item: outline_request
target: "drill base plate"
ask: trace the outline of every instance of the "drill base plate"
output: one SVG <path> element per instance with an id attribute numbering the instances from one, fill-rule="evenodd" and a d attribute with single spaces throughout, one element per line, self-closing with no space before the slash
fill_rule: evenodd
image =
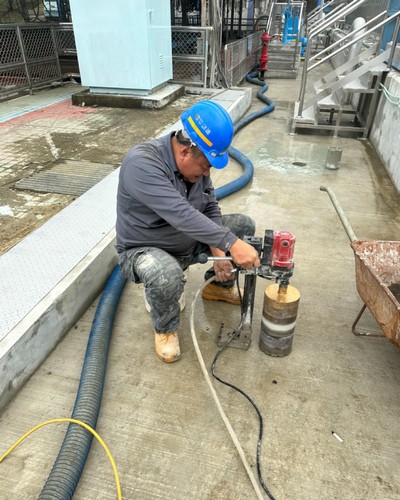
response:
<path id="1" fill-rule="evenodd" d="M 238 337 L 233 339 L 229 342 L 228 347 L 236 348 L 240 349 L 247 350 L 251 342 L 251 331 L 246 332 L 242 331 Z M 221 327 L 218 337 L 217 341 L 217 345 L 220 347 L 224 346 L 235 334 L 235 330 L 227 328 Z"/>

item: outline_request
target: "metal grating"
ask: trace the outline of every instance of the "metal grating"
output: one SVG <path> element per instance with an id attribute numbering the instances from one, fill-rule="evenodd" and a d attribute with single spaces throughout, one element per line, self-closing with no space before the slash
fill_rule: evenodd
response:
<path id="1" fill-rule="evenodd" d="M 192 27 L 178 27 L 174 26 L 171 33 L 172 41 L 173 82 L 178 83 L 207 86 L 207 69 L 210 28 Z"/>
<path id="2" fill-rule="evenodd" d="M 62 81 L 62 77 L 59 63 L 57 50 L 55 46 L 54 28 L 50 26 L 25 25 L 0 26 L 0 97 L 15 93 L 24 90 L 31 89 L 52 81 Z"/>
<path id="3" fill-rule="evenodd" d="M 36 86 L 55 80 L 62 81 L 61 70 L 59 66 L 59 56 L 70 55 L 77 55 L 72 23 L 64 23 L 60 25 L 32 25 L 24 24 L 20 25 L 0 26 L 0 97 L 15 93 L 27 89 L 31 90 Z M 172 43 L 172 55 L 174 71 L 171 82 L 207 87 L 208 80 L 210 86 L 214 87 L 214 75 L 216 67 L 215 58 L 215 41 L 212 36 L 213 30 L 209 27 L 178 27 L 174 26 L 171 33 Z M 37 65 L 42 64 L 43 73 L 41 75 Z M 46 64 L 51 62 L 55 65 L 50 70 Z M 23 77 L 18 79 L 14 77 L 14 72 Z M 31 72 L 32 66 L 36 66 L 33 76 Z M 164 60 L 159 62 L 164 65 Z"/>
<path id="4" fill-rule="evenodd" d="M 0 71 L 0 96 L 3 91 L 6 92 L 12 89 L 26 87 L 29 83 L 28 79 L 25 72 L 24 68 L 19 68 L 6 71 Z"/>
<path id="5" fill-rule="evenodd" d="M 38 83 L 43 83 L 49 81 L 56 80 L 59 76 L 59 67 L 55 62 L 51 62 L 47 64 L 46 63 L 33 65 L 29 68 L 31 80 L 33 84 Z"/>
<path id="6" fill-rule="evenodd" d="M 67 54 L 76 54 L 76 46 L 74 34 L 72 28 L 56 27 L 54 31 L 57 45 L 58 54 L 62 55 Z"/>
<path id="7" fill-rule="evenodd" d="M 21 28 L 21 33 L 25 48 L 27 60 L 33 60 L 50 57 L 54 57 L 56 53 L 53 41 L 51 30 L 48 28 Z"/>
<path id="8" fill-rule="evenodd" d="M 67 160 L 58 164 L 49 170 L 36 173 L 17 182 L 14 187 L 20 190 L 28 190 L 38 192 L 53 193 L 80 196 L 112 172 L 117 167 L 113 165 L 94 163 L 83 161 L 75 161 Z"/>
<path id="9" fill-rule="evenodd" d="M 205 50 L 205 32 L 194 31 L 172 30 L 172 55 L 193 55 L 204 56 Z"/>
<path id="10" fill-rule="evenodd" d="M 22 53 L 20 49 L 18 39 L 17 32 L 12 29 L 2 29 L 0 32 L 0 65 L 18 62 L 22 62 L 23 60 Z"/>
<path id="11" fill-rule="evenodd" d="M 173 61 L 173 74 L 175 82 L 184 83 L 189 83 L 193 84 L 197 83 L 201 84 L 203 83 L 204 65 L 202 62 L 198 62 L 192 61 L 189 65 L 187 61 L 182 61 L 175 59 Z"/>

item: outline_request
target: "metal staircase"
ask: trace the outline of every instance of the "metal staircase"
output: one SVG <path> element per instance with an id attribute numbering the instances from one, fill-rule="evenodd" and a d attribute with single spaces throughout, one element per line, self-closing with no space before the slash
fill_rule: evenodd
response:
<path id="1" fill-rule="evenodd" d="M 296 78 L 300 65 L 300 54 L 302 49 L 301 38 L 302 29 L 304 22 L 305 7 L 306 3 L 302 0 L 298 1 L 280 1 L 274 0 L 269 3 L 268 22 L 266 28 L 266 32 L 270 34 L 271 38 L 268 49 L 268 79 L 275 78 Z"/>
<path id="2" fill-rule="evenodd" d="M 355 19 L 351 31 L 346 32 L 336 27 L 339 22 L 343 23 L 345 17 L 363 4 L 365 0 L 354 0 L 346 5 L 342 3 L 336 6 L 334 0 L 329 14 L 318 19 L 317 12 L 310 13 L 307 31 L 309 41 L 305 55 L 299 99 L 296 103 L 291 128 L 291 134 L 301 128 L 331 130 L 335 137 L 344 132 L 355 132 L 367 139 L 377 107 L 380 89 L 390 68 L 396 46 L 393 42 L 384 52 L 380 48 L 383 29 L 390 22 L 397 23 L 392 40 L 397 40 L 400 22 L 400 11 L 388 17 L 386 11 L 381 12 L 367 22 L 360 18 Z M 309 75 L 314 71 L 313 78 L 318 67 L 320 71 L 328 65 L 328 73 L 311 85 Z M 322 49 L 318 48 L 322 40 L 326 40 Z M 328 38 L 331 43 L 325 43 Z"/>

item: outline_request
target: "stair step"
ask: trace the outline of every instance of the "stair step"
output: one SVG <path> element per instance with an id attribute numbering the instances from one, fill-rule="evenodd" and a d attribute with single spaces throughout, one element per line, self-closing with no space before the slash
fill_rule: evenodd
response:
<path id="1" fill-rule="evenodd" d="M 364 92 L 368 90 L 368 87 L 362 83 L 360 79 L 356 79 L 346 84 L 345 84 L 343 88 L 348 91 L 353 92 Z"/>
<path id="2" fill-rule="evenodd" d="M 291 61 L 269 61 L 267 66 L 269 71 L 270 70 L 292 70 L 293 68 L 293 60 Z"/>
<path id="3" fill-rule="evenodd" d="M 298 72 L 298 68 L 287 70 L 289 69 L 272 69 L 268 68 L 267 73 L 267 79 L 279 78 L 282 79 L 293 79 L 297 78 Z"/>
<path id="4" fill-rule="evenodd" d="M 321 109 L 339 109 L 340 105 L 339 101 L 338 100 L 334 94 L 331 94 L 318 101 L 317 106 Z"/>
<path id="5" fill-rule="evenodd" d="M 268 54 L 285 55 L 283 54 L 292 55 L 296 52 L 296 46 L 293 42 L 293 44 L 269 44 L 268 49 Z M 297 47 L 297 52 L 299 53 L 301 48 L 301 44 L 299 43 Z"/>
<path id="6" fill-rule="evenodd" d="M 269 53 L 268 56 L 268 60 L 271 61 L 293 61 L 294 59 L 294 53 L 287 54 L 273 53 Z M 300 61 L 300 55 L 298 52 L 296 55 L 296 61 Z"/>
<path id="7" fill-rule="evenodd" d="M 375 76 L 385 72 L 388 72 L 389 70 L 389 69 L 386 63 L 380 63 L 375 66 L 371 68 L 370 67 L 369 73 Z M 369 61 L 361 61 L 361 64 L 364 64 L 368 62 Z"/>

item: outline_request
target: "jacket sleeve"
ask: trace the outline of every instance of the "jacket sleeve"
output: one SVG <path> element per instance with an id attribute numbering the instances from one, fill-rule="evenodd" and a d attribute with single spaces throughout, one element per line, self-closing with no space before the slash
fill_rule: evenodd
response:
<path id="1" fill-rule="evenodd" d="M 213 193 L 206 207 L 204 214 L 190 205 L 185 197 L 180 194 L 172 184 L 165 171 L 157 162 L 153 163 L 149 158 L 137 158 L 131 157 L 128 161 L 123 175 L 124 189 L 139 202 L 150 209 L 169 224 L 179 231 L 184 233 L 194 239 L 210 246 L 216 247 L 225 252 L 229 250 L 237 238 L 228 228 L 222 226 L 222 221 L 220 209 Z"/>

